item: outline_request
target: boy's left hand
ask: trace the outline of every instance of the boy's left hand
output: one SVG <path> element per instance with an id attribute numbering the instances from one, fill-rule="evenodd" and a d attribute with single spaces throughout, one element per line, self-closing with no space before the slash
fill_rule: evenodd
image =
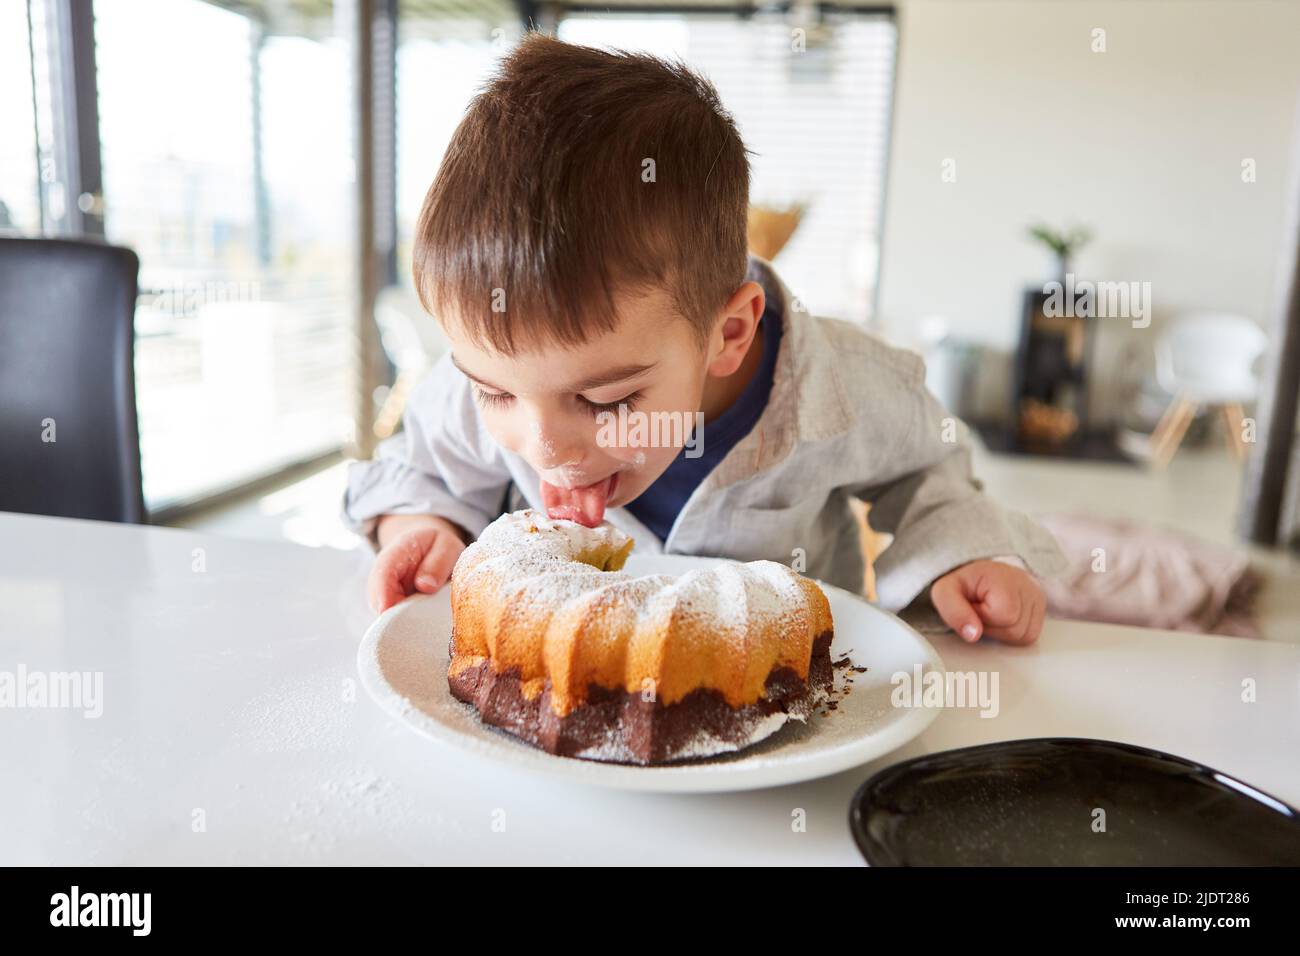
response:
<path id="1" fill-rule="evenodd" d="M 961 566 L 937 579 L 930 589 L 931 601 L 942 619 L 966 641 L 975 642 L 984 634 L 1009 644 L 1025 645 L 1033 643 L 1039 637 L 1046 610 L 1046 599 L 1042 589 L 1030 574 L 1014 566 L 993 560 L 977 560 Z"/>

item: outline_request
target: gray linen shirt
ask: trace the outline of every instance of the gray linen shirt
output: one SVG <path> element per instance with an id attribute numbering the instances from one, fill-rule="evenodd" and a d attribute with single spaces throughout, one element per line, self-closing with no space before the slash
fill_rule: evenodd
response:
<path id="1" fill-rule="evenodd" d="M 768 559 L 790 564 L 802 558 L 804 574 L 861 594 L 865 569 L 849 496 L 871 502 L 871 527 L 895 536 L 875 562 L 878 603 L 889 611 L 904 608 L 941 575 L 972 560 L 1015 555 L 1040 578 L 1059 574 L 1067 563 L 1054 538 L 1024 514 L 998 506 L 972 475 L 968 426 L 948 413 L 924 386 L 924 363 L 918 354 L 888 345 L 857 324 L 809 315 L 765 259 L 751 255 L 748 274 L 781 304 L 784 324 L 769 401 L 759 420 L 689 496 L 663 543 L 624 507 L 608 508 L 605 518 L 634 537 L 638 552 L 717 556 L 745 561 Z M 375 524 L 383 514 L 435 514 L 457 523 L 475 537 L 500 514 L 526 507 L 543 509 L 537 475 L 524 459 L 498 446 L 481 423 L 468 379 L 444 355 L 413 391 L 405 412 L 403 431 L 380 444 L 373 459 L 350 463 L 342 513 L 345 524 L 376 547 Z"/>

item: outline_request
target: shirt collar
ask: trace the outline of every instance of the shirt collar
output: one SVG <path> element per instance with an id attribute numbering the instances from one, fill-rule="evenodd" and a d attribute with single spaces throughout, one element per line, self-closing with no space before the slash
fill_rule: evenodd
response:
<path id="1" fill-rule="evenodd" d="M 785 460 L 800 442 L 820 441 L 843 434 L 853 425 L 856 417 L 838 373 L 831 346 L 817 320 L 777 274 L 770 261 L 750 253 L 746 279 L 761 283 L 768 301 L 780 303 L 784 329 L 778 352 L 772 390 L 767 406 L 755 427 L 735 446 L 705 481 L 718 488 L 746 479 Z"/>

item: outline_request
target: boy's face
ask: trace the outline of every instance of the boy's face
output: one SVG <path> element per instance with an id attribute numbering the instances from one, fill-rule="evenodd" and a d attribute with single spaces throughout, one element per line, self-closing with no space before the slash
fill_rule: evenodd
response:
<path id="1" fill-rule="evenodd" d="M 744 359 L 762 311 L 762 287 L 750 282 L 738 322 L 732 320 L 733 303 L 720 313 L 706 347 L 701 345 L 693 328 L 673 310 L 670 297 L 662 290 L 616 297 L 620 322 L 615 329 L 574 347 L 539 344 L 510 357 L 474 344 L 452 323 L 444 323 L 455 365 L 469 377 L 485 428 L 500 445 L 524 458 L 539 474 L 544 504 L 550 514 L 594 526 L 603 519 L 604 509 L 630 503 L 663 473 L 695 432 L 698 414 L 719 397 L 719 379 L 734 375 Z M 758 288 L 757 309 L 750 300 Z"/>

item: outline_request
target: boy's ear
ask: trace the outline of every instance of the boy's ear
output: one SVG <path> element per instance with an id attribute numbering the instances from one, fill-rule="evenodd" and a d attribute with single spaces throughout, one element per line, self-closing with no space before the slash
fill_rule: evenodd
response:
<path id="1" fill-rule="evenodd" d="M 765 295 L 762 285 L 755 281 L 747 281 L 737 291 L 723 308 L 712 345 L 714 354 L 707 371 L 712 376 L 725 376 L 733 374 L 742 364 L 759 326 L 759 321 L 765 309 Z"/>

